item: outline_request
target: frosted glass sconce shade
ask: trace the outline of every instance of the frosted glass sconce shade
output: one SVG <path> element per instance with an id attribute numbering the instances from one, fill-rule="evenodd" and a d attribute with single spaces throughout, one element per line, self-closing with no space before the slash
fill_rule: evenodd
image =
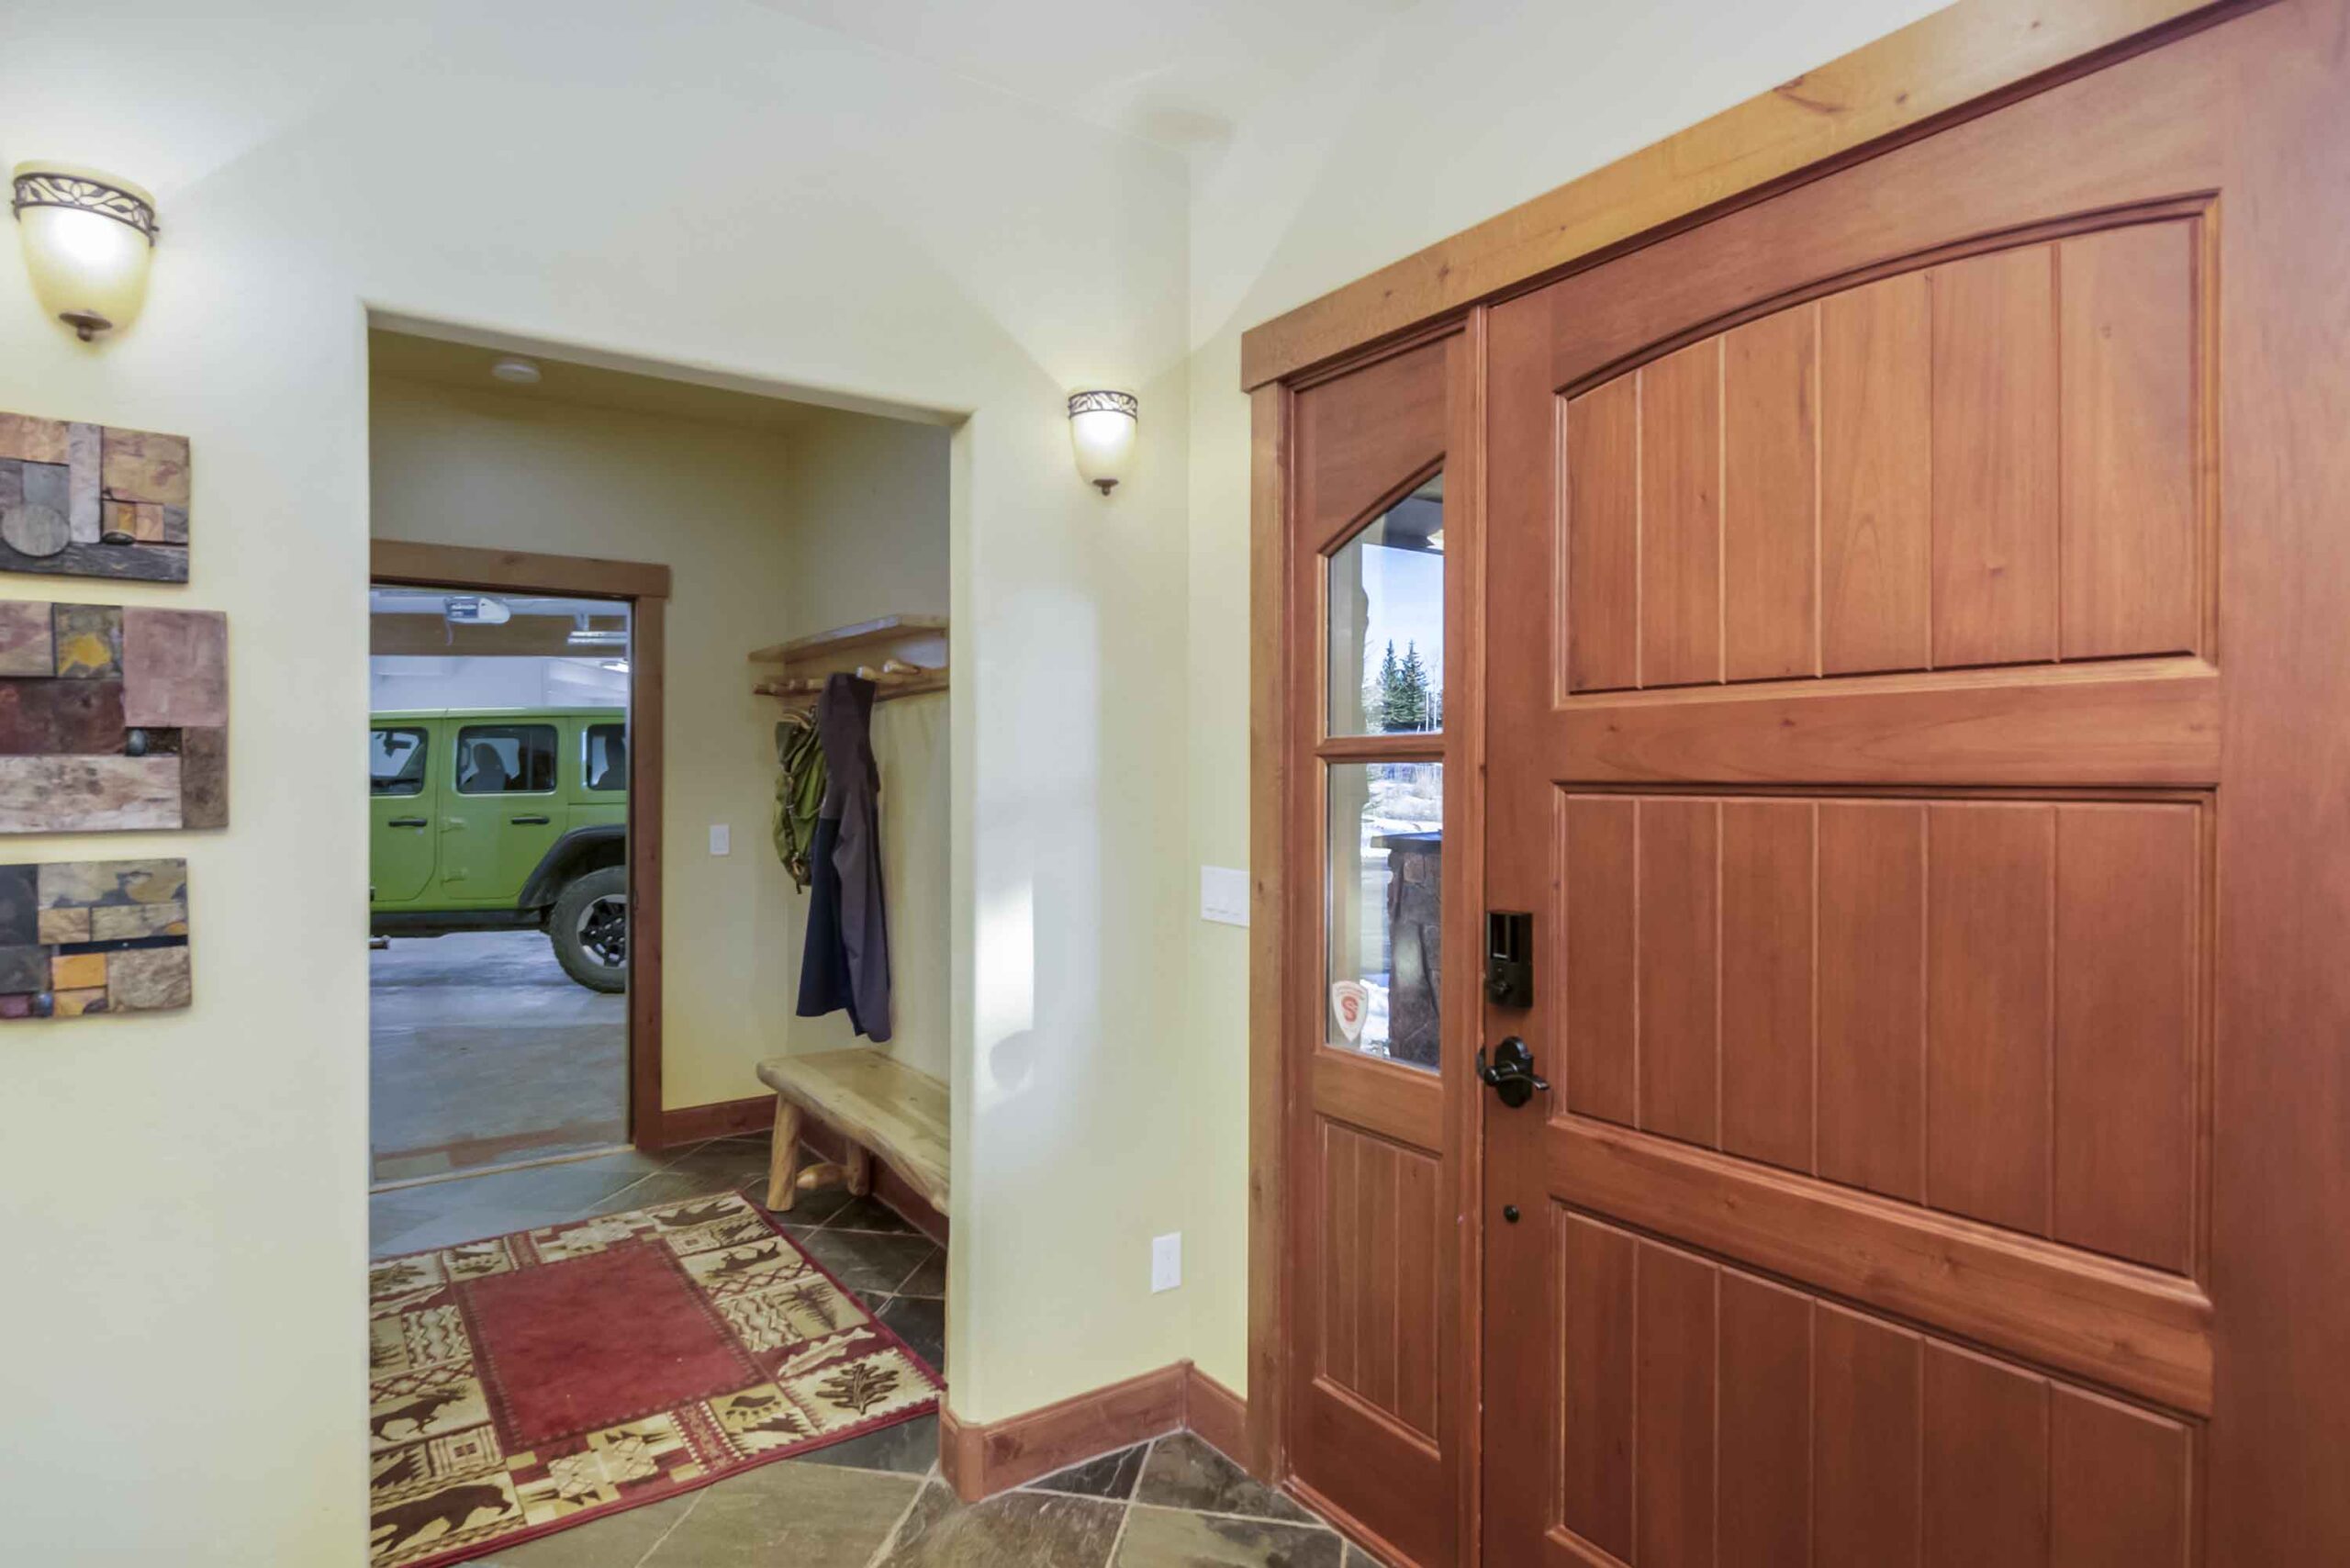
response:
<path id="1" fill-rule="evenodd" d="M 125 327 L 135 319 L 143 301 L 157 229 L 154 199 L 139 186 L 100 171 L 51 162 L 18 163 L 14 172 L 13 207 L 34 293 L 44 308 L 88 342 L 100 332 Z"/>
<path id="2" fill-rule="evenodd" d="M 1121 480 L 1133 453 L 1138 427 L 1138 398 L 1132 393 L 1105 389 L 1089 389 L 1073 392 L 1067 400 L 1072 441 L 1080 474 L 1107 496 Z"/>

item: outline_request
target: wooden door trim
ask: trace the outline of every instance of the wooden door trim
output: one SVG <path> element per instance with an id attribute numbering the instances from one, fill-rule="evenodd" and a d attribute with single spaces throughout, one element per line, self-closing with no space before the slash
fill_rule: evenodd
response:
<path id="1" fill-rule="evenodd" d="M 647 1148 L 663 1147 L 661 897 L 665 622 L 672 573 L 667 566 L 431 543 L 378 539 L 371 541 L 371 582 L 625 599 L 631 606 L 629 870 L 632 903 L 629 986 L 629 1135 L 632 1145 Z"/>
<path id="2" fill-rule="evenodd" d="M 1581 1116 L 1552 1121 L 1552 1190 L 1572 1195 L 1587 1212 L 1835 1296 L 2045 1364 L 2183 1413 L 2207 1417 L 2212 1406 L 2212 1302 L 2195 1281 L 1871 1194 Z"/>
<path id="3" fill-rule="evenodd" d="M 2269 2 L 2266 0 L 2079 0 L 2052 8 L 2042 0 L 1964 0 L 1249 330 L 1243 334 L 1241 386 L 1253 391 L 1486 300 L 1606 258 L 1880 151 Z"/>
<path id="4" fill-rule="evenodd" d="M 671 591 L 671 569 L 664 565 L 410 541 L 378 539 L 371 541 L 372 580 L 431 587 L 455 586 L 480 589 L 631 599 L 668 598 Z"/>

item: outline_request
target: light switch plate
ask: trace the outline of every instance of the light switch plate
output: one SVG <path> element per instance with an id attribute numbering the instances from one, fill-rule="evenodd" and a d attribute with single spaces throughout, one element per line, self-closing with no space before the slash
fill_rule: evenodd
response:
<path id="1" fill-rule="evenodd" d="M 1155 1237 L 1152 1245 L 1152 1269 L 1151 1288 L 1154 1294 L 1180 1287 L 1181 1276 L 1181 1238 L 1180 1232 Z"/>
<path id="2" fill-rule="evenodd" d="M 1201 917 L 1205 920 L 1246 927 L 1248 924 L 1249 886 L 1247 870 L 1203 865 L 1201 868 Z"/>
<path id="3" fill-rule="evenodd" d="M 714 857 L 724 857 L 731 853 L 731 824 L 711 824 L 709 829 L 709 853 Z"/>

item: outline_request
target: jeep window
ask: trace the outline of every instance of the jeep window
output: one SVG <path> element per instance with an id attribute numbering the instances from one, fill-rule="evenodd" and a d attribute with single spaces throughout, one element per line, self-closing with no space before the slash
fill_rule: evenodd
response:
<path id="1" fill-rule="evenodd" d="M 599 791 L 624 791 L 629 784 L 625 725 L 618 723 L 601 723 L 589 725 L 583 733 L 583 776 L 587 790 Z"/>
<path id="2" fill-rule="evenodd" d="M 459 793 L 473 795 L 551 792 L 554 787 L 557 733 L 553 725 L 470 725 L 459 731 L 455 750 L 455 788 Z"/>
<path id="3" fill-rule="evenodd" d="M 378 728 L 371 730 L 369 758 L 372 796 L 414 796 L 424 789 L 427 751 L 426 731 L 414 728 Z"/>

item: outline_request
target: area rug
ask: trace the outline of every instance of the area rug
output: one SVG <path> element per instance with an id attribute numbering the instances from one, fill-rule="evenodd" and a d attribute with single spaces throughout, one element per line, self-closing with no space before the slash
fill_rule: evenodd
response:
<path id="1" fill-rule="evenodd" d="M 699 1487 L 726 1475 L 911 1419 L 935 1408 L 942 1385 L 934 1371 L 742 1194 L 732 1194 L 617 1214 L 378 1261 L 371 1267 L 371 1562 L 377 1568 L 431 1568 Z"/>

